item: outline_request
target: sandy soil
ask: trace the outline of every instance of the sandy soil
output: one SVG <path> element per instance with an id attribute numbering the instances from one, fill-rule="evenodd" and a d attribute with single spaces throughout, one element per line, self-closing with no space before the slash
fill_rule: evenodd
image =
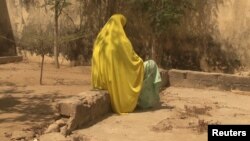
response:
<path id="1" fill-rule="evenodd" d="M 161 98 L 162 106 L 156 109 L 145 111 L 136 110 L 137 112 L 121 116 L 114 115 L 108 117 L 92 127 L 75 131 L 76 133 L 81 134 L 89 135 L 100 141 L 152 141 L 163 141 L 167 140 L 174 141 L 207 141 L 207 136 L 206 129 L 208 124 L 250 124 L 250 93 L 237 93 L 195 89 L 181 88 L 177 88 L 171 87 L 162 92 Z"/>
<path id="2" fill-rule="evenodd" d="M 5 137 L 4 133 L 9 133 L 15 130 L 23 130 L 29 128 L 41 128 L 41 129 L 54 120 L 52 119 L 54 112 L 53 106 L 57 100 L 70 97 L 83 91 L 90 89 L 90 67 L 73 67 L 63 66 L 59 69 L 55 69 L 55 67 L 50 63 L 45 64 L 44 68 L 44 72 L 43 85 L 39 85 L 40 68 L 39 63 L 35 62 L 23 63 L 15 63 L 0 65 L 0 141 L 8 141 L 9 139 Z"/>
<path id="3" fill-rule="evenodd" d="M 207 140 L 206 127 L 207 124 L 250 124 L 250 93 L 236 92 L 229 92 L 206 90 L 179 88 L 170 87 L 161 93 L 161 106 L 154 109 L 143 111 L 138 109 L 133 113 L 127 114 L 120 116 L 112 114 L 104 118 L 95 125 L 77 130 L 72 134 L 81 134 L 86 135 L 98 141 L 162 141 L 166 140 L 179 141 L 187 140 L 194 141 L 203 141 Z M 0 141 L 9 141 L 10 139 L 6 137 L 6 133 L 10 133 L 14 131 L 31 129 L 41 133 L 43 128 L 53 121 L 53 117 L 54 111 L 53 106 L 57 100 L 71 97 L 80 92 L 90 89 L 90 67 L 76 67 L 72 68 L 64 65 L 59 70 L 55 69 L 53 65 L 49 63 L 45 64 L 44 73 L 44 85 L 39 85 L 39 63 L 34 62 L 16 63 L 0 65 Z"/>

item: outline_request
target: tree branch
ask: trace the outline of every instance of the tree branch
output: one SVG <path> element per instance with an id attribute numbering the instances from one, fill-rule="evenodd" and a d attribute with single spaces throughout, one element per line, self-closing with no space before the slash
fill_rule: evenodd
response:
<path id="1" fill-rule="evenodd" d="M 68 13 L 63 10 L 60 11 L 68 17 L 66 18 L 70 18 L 69 19 L 73 24 L 75 28 L 76 30 L 77 28 L 76 23 L 75 25 L 73 18 L 72 20 L 72 16 L 71 18 Z"/>
<path id="2" fill-rule="evenodd" d="M 59 1 L 57 7 L 55 8 L 59 8 L 58 11 L 59 9 L 58 17 L 61 15 L 63 8 L 66 2 L 66 0 L 63 0 L 61 7 L 58 7 L 61 2 L 62 1 Z"/>

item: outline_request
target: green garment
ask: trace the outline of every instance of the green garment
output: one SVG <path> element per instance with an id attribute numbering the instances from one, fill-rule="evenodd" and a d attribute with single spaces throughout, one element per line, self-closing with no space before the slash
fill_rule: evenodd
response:
<path id="1" fill-rule="evenodd" d="M 153 60 L 149 60 L 149 61 L 144 62 L 144 80 L 143 85 L 140 96 L 139 95 L 138 106 L 141 108 L 148 108 L 156 106 L 160 101 L 159 93 L 161 85 L 161 78 L 157 65 Z"/>

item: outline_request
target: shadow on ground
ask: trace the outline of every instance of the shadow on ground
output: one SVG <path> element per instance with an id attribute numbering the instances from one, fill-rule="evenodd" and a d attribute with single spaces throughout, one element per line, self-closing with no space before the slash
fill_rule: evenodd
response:
<path id="1" fill-rule="evenodd" d="M 4 117 L 5 118 L 0 118 L 0 123 L 7 122 L 30 122 L 28 123 L 37 122 L 43 122 L 52 120 L 55 112 L 53 106 L 58 99 L 62 99 L 72 97 L 70 96 L 61 96 L 63 95 L 57 92 L 53 92 L 44 94 L 30 95 L 24 95 L 28 93 L 33 93 L 34 91 L 29 90 L 25 91 L 25 90 L 20 91 L 15 87 L 11 88 L 13 89 L 2 91 L 0 91 L 0 103 L 0 117 Z M 16 114 L 19 116 L 13 116 L 15 117 L 9 116 L 12 114 Z"/>
<path id="2" fill-rule="evenodd" d="M 143 109 L 139 107 L 136 108 L 135 113 L 149 112 L 153 112 L 161 109 L 166 109 L 171 110 L 175 108 L 174 106 L 161 102 L 156 106 L 151 108 Z"/>

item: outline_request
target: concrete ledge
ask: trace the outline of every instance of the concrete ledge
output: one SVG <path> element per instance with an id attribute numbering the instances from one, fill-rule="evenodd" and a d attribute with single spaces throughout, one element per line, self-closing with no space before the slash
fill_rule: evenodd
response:
<path id="1" fill-rule="evenodd" d="M 220 75 L 218 78 L 218 80 L 220 84 L 220 88 L 227 90 L 232 90 L 230 89 L 237 90 L 246 91 L 250 91 L 250 77 L 237 76 L 233 75 L 229 75 L 223 74 L 225 75 Z"/>
<path id="2" fill-rule="evenodd" d="M 178 87 L 187 86 L 188 84 L 187 80 L 186 82 L 187 73 L 186 71 L 178 70 L 169 70 L 168 72 L 169 78 L 169 82 L 170 86 L 174 86 Z"/>
<path id="3" fill-rule="evenodd" d="M 169 79 L 168 70 L 160 69 L 159 72 L 160 70 L 161 80 L 162 78 L 161 87 L 163 88 L 167 87 L 171 84 L 169 84 Z"/>
<path id="4" fill-rule="evenodd" d="M 250 77 L 245 77 L 241 76 L 233 75 L 218 73 L 214 73 L 198 72 L 194 71 L 178 70 L 174 70 L 174 69 L 168 71 L 170 86 L 183 87 L 207 89 L 211 89 L 228 90 L 233 90 L 250 91 Z"/>
<path id="5" fill-rule="evenodd" d="M 92 121 L 94 121 L 102 117 L 106 114 L 111 112 L 111 108 L 109 96 L 107 92 L 108 91 L 88 91 L 81 93 L 76 96 L 72 98 L 59 101 L 56 105 L 56 109 L 60 119 L 56 121 L 47 129 L 46 133 L 48 133 L 56 131 L 60 132 L 63 134 L 68 134 L 72 131 Z M 62 119 L 66 120 L 65 124 L 61 124 L 62 126 L 59 125 L 62 122 L 58 122 Z M 57 126 L 56 124 L 57 122 L 58 124 Z M 59 129 L 54 129 L 57 128 Z"/>
<path id="6" fill-rule="evenodd" d="M 22 56 L 6 56 L 4 57 L 0 57 L 0 64 L 3 64 L 16 62 L 20 62 L 24 59 L 23 58 Z"/>

